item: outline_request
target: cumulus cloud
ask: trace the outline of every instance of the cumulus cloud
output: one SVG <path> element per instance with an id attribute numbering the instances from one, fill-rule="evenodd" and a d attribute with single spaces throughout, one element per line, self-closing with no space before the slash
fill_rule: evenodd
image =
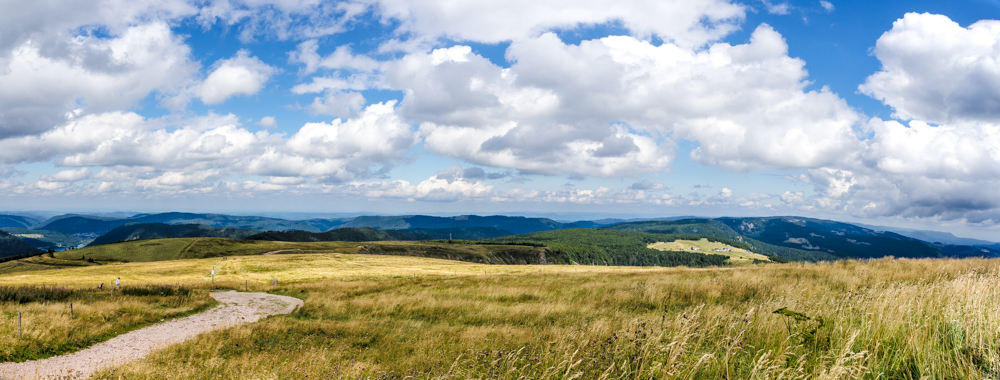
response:
<path id="1" fill-rule="evenodd" d="M 264 116 L 266 117 L 262 117 L 258 122 L 258 126 L 259 125 L 264 128 L 273 128 L 277 126 L 276 118 L 273 116 Z"/>
<path id="2" fill-rule="evenodd" d="M 664 184 L 660 183 L 655 183 L 646 179 L 633 183 L 629 188 L 635 190 L 660 190 L 669 189 Z"/>
<path id="3" fill-rule="evenodd" d="M 174 35 L 166 23 L 154 22 L 122 29 L 121 34 L 106 38 L 87 35 L 47 41 L 28 39 L 13 48 L 5 59 L 0 59 L 0 138 L 39 133 L 63 124 L 67 118 L 77 115 L 82 111 L 96 113 L 129 107 L 155 91 L 168 95 L 180 92 L 200 66 L 190 59 L 190 48 Z"/>
<path id="4" fill-rule="evenodd" d="M 833 12 L 835 10 L 835 6 L 831 3 L 828 1 L 822 0 L 819 2 L 822 8 L 829 13 L 829 12 Z"/>
<path id="5" fill-rule="evenodd" d="M 790 4 L 782 2 L 783 3 L 774 3 L 766 0 L 762 0 L 762 4 L 763 3 L 768 13 L 773 14 L 781 15 L 785 15 L 789 14 L 791 8 Z"/>
<path id="6" fill-rule="evenodd" d="M 364 55 L 354 55 L 349 45 L 342 45 L 336 48 L 334 52 L 324 58 L 317 53 L 319 46 L 317 40 L 313 39 L 301 43 L 297 46 L 297 50 L 289 53 L 289 62 L 294 63 L 299 63 L 305 65 L 303 69 L 303 74 L 310 74 L 314 72 L 318 69 L 345 70 L 365 72 L 372 72 L 379 68 L 380 64 L 377 60 L 371 58 Z"/>
<path id="7" fill-rule="evenodd" d="M 51 175 L 42 175 L 39 179 L 49 182 L 75 182 L 84 179 L 89 178 L 92 174 L 88 168 L 81 168 L 76 170 L 70 169 L 61 171 Z"/>
<path id="8" fill-rule="evenodd" d="M 721 38 L 737 28 L 745 13 L 744 7 L 724 0 L 630 0 L 618 1 L 613 4 L 597 0 L 585 0 L 570 2 L 525 0 L 463 2 L 400 0 L 382 0 L 378 2 L 382 18 L 396 20 L 401 24 L 400 31 L 433 38 L 442 37 L 460 41 L 465 40 L 492 43 L 533 38 L 548 30 L 574 28 L 579 26 L 619 22 L 638 36 L 655 36 L 687 46 L 696 46 Z"/>
<path id="9" fill-rule="evenodd" d="M 511 43 L 506 56 L 515 63 L 508 69 L 499 68 L 464 45 L 409 55 L 387 66 L 386 81 L 391 87 L 407 90 L 400 111 L 410 119 L 423 121 L 420 130 L 428 147 L 439 153 L 484 165 L 513 168 L 530 173 L 614 177 L 636 176 L 665 169 L 673 158 L 673 144 L 666 135 L 695 140 L 701 144 L 691 155 L 699 162 L 738 169 L 750 169 L 763 166 L 806 168 L 841 162 L 845 156 L 855 155 L 860 147 L 854 128 L 860 117 L 840 98 L 826 89 L 805 91 L 807 73 L 801 60 L 788 57 L 784 39 L 765 24 L 754 32 L 750 43 L 742 45 L 716 44 L 705 50 L 694 50 L 667 43 L 657 46 L 626 36 L 613 36 L 569 46 L 553 34 Z"/>
<path id="10" fill-rule="evenodd" d="M 379 103 L 368 106 L 358 117 L 345 120 L 337 119 L 330 123 L 308 123 L 281 145 L 269 145 L 260 155 L 251 158 L 242 168 L 248 173 L 273 176 L 321 176 L 334 181 L 342 181 L 367 176 L 371 173 L 386 173 L 406 157 L 407 152 L 417 141 L 416 133 L 395 114 L 395 100 L 387 103 Z"/>
<path id="11" fill-rule="evenodd" d="M 797 192 L 787 191 L 780 196 L 781 201 L 786 203 L 793 204 L 797 204 L 805 202 L 804 197 L 804 192 Z"/>
<path id="12" fill-rule="evenodd" d="M 276 73 L 277 69 L 266 64 L 255 57 L 249 56 L 249 50 L 240 50 L 234 57 L 217 61 L 213 66 L 212 71 L 204 81 L 199 85 L 195 91 L 198 97 L 206 104 L 218 104 L 230 97 L 238 95 L 253 95 L 260 91 L 272 75 Z"/>
<path id="13" fill-rule="evenodd" d="M 414 185 L 404 180 L 352 183 L 346 191 L 359 194 L 369 198 L 394 198 L 411 200 L 434 201 L 452 201 L 482 199 L 488 199 L 492 193 L 493 186 L 485 184 L 481 181 L 470 181 L 463 179 L 446 180 L 435 176 Z"/>
<path id="14" fill-rule="evenodd" d="M 0 164 L 51 161 L 61 166 L 81 167 L 42 177 L 45 182 L 71 182 L 90 177 L 89 166 L 103 166 L 102 170 L 93 177 L 109 184 L 125 183 L 142 190 L 178 191 L 195 188 L 206 191 L 232 172 L 271 176 L 267 183 L 285 185 L 301 182 L 303 177 L 339 181 L 368 177 L 386 172 L 403 159 L 416 140 L 415 133 L 394 114 L 393 102 L 370 105 L 358 118 L 322 123 L 308 123 L 288 138 L 263 131 L 251 132 L 241 126 L 235 115 L 214 115 L 186 120 L 179 125 L 146 119 L 132 112 L 114 112 L 79 117 L 56 129 L 37 136 L 26 136 L 0 140 Z"/>
<path id="15" fill-rule="evenodd" d="M 974 120 L 1000 122 L 1000 61 L 1000 21 L 992 20 L 979 21 L 965 28 L 943 15 L 909 13 L 894 23 L 892 28 L 878 39 L 874 52 L 882 65 L 881 71 L 870 76 L 860 88 L 862 92 L 882 101 L 894 109 L 894 116 L 906 120 L 914 119 L 935 123 L 943 123 Z"/>

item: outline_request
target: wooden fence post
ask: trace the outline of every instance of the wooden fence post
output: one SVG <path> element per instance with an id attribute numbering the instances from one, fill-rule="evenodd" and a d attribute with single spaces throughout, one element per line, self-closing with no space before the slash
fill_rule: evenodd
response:
<path id="1" fill-rule="evenodd" d="M 70 315 L 71 319 L 75 318 L 74 317 L 73 312 L 73 304 L 71 303 L 69 303 Z"/>
<path id="2" fill-rule="evenodd" d="M 21 316 L 21 312 L 18 312 L 18 337 L 20 338 L 22 335 L 22 329 Z"/>

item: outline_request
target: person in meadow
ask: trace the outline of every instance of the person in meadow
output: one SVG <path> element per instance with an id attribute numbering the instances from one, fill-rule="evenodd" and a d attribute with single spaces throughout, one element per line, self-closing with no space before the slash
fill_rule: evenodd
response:
<path id="1" fill-rule="evenodd" d="M 120 289 L 121 287 L 121 281 L 119 276 L 116 280 L 116 287 Z"/>
<path id="2" fill-rule="evenodd" d="M 103 281 L 99 286 L 99 290 L 103 290 L 103 284 L 104 286 Z"/>

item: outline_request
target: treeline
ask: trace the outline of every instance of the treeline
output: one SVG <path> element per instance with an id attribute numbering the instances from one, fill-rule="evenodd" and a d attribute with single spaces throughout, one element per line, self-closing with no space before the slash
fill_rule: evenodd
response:
<path id="1" fill-rule="evenodd" d="M 260 232 L 233 228 L 220 228 L 199 224 L 183 224 L 175 225 L 160 223 L 132 223 L 117 227 L 94 240 L 87 246 L 93 246 L 123 241 L 165 238 L 194 237 L 210 237 L 240 239 L 246 239 Z"/>
<path id="2" fill-rule="evenodd" d="M 336 229 L 321 233 L 313 233 L 302 231 L 269 231 L 252 235 L 246 239 L 251 240 L 302 242 L 345 241 L 361 242 L 366 241 L 419 241 L 455 239 L 459 240 L 482 239 L 510 235 L 507 231 L 498 228 L 490 227 L 446 228 L 435 229 L 425 228 L 418 228 L 398 230 L 380 230 L 368 227 L 349 227 Z"/>
<path id="3" fill-rule="evenodd" d="M 399 230 L 382 230 L 366 227 L 352 227 L 335 229 L 325 232 L 313 232 L 298 230 L 276 231 L 259 231 L 229 228 L 220 228 L 197 224 L 188 224 L 174 225 L 159 223 L 146 223 L 142 224 L 127 224 L 116 228 L 96 239 L 89 246 L 93 246 L 123 241 L 165 238 L 183 238 L 204 237 L 225 238 L 266 241 L 305 242 L 345 241 L 359 242 L 370 241 L 413 241 L 454 239 L 463 240 L 492 238 L 511 234 L 507 231 L 493 227 L 446 228 L 438 229 L 418 228 Z"/>

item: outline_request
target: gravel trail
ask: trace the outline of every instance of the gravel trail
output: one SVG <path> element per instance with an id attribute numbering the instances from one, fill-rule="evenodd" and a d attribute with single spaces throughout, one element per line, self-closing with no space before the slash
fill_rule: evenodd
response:
<path id="1" fill-rule="evenodd" d="M 292 297 L 260 293 L 231 292 L 215 292 L 211 295 L 222 304 L 205 312 L 143 328 L 126 333 L 78 352 L 44 359 L 17 363 L 0 363 L 0 379 L 85 379 L 101 369 L 140 359 L 152 352 L 172 344 L 179 343 L 209 331 L 257 321 L 266 316 L 291 313 L 303 304 L 302 300 Z"/>

